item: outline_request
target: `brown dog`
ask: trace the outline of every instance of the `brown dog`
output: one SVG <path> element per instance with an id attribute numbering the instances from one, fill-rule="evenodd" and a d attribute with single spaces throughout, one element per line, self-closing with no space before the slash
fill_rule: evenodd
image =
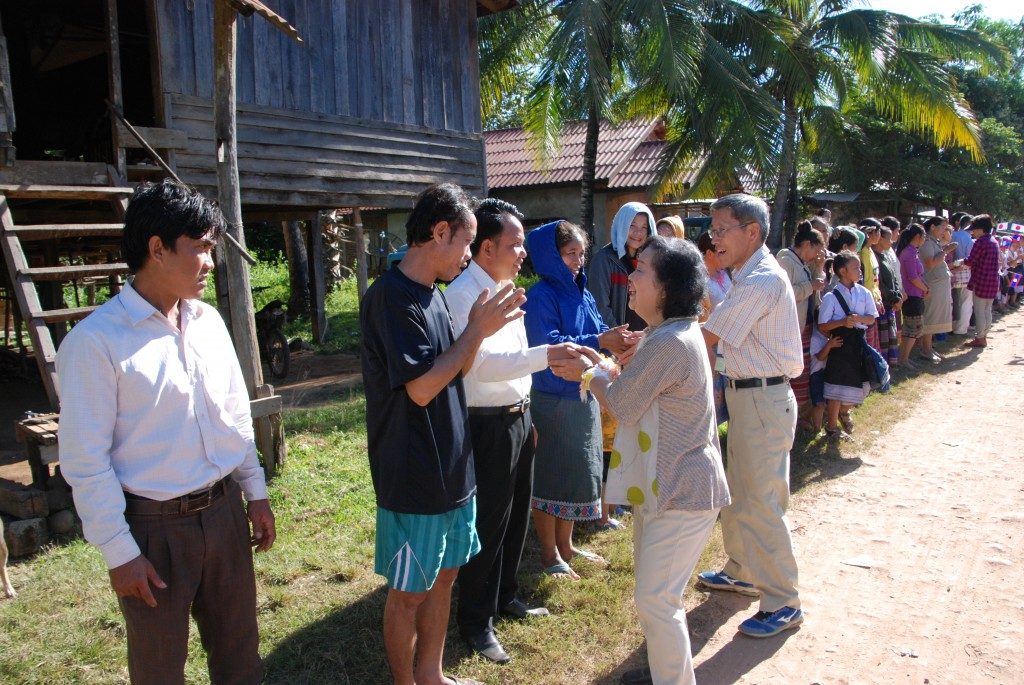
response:
<path id="1" fill-rule="evenodd" d="M 6 568 L 9 552 L 4 536 L 4 529 L 2 519 L 0 519 L 0 581 L 3 585 L 3 590 L 6 597 L 11 598 L 15 597 L 16 593 L 9 579 Z"/>

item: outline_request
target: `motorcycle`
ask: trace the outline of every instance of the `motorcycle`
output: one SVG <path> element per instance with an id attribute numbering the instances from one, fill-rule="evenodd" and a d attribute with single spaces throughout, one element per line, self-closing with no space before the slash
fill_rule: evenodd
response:
<path id="1" fill-rule="evenodd" d="M 255 316 L 257 340 L 262 360 L 269 365 L 271 373 L 275 378 L 282 379 L 287 376 L 290 363 L 290 352 L 288 340 L 283 331 L 287 315 L 285 304 L 279 300 L 273 300 L 263 307 Z"/>

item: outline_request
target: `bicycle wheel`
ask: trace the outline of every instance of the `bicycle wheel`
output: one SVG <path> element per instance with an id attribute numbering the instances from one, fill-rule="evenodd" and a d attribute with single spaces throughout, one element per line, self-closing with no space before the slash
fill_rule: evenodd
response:
<path id="1" fill-rule="evenodd" d="M 267 342 L 267 360 L 271 373 L 275 378 L 282 379 L 286 377 L 288 373 L 290 362 L 290 352 L 286 336 L 281 331 L 274 331 L 269 334 Z"/>

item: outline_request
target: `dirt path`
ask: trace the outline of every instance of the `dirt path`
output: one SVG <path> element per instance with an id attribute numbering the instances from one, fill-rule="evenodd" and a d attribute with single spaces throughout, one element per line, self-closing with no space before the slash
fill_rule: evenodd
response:
<path id="1" fill-rule="evenodd" d="M 978 358 L 960 370 L 935 375 L 931 385 L 887 434 L 884 453 L 876 446 L 859 454 L 862 464 L 843 477 L 794 498 L 790 512 L 806 619 L 802 627 L 776 638 L 758 641 L 736 634 L 736 626 L 757 607 L 738 597 L 711 596 L 691 612 L 698 681 L 703 685 L 731 683 L 1024 683 L 1024 464 L 1021 459 L 1024 371 L 1024 312 L 1016 312 L 998 321 L 986 352 L 964 352 Z"/>

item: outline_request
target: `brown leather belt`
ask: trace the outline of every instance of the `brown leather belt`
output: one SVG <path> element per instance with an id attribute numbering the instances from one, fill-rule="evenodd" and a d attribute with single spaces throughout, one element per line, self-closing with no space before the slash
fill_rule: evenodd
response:
<path id="1" fill-rule="evenodd" d="M 192 492 L 182 496 L 163 501 L 154 500 L 125 492 L 126 514 L 149 515 L 177 515 L 197 512 L 209 507 L 227 492 L 229 477 L 225 477 L 208 488 Z"/>

